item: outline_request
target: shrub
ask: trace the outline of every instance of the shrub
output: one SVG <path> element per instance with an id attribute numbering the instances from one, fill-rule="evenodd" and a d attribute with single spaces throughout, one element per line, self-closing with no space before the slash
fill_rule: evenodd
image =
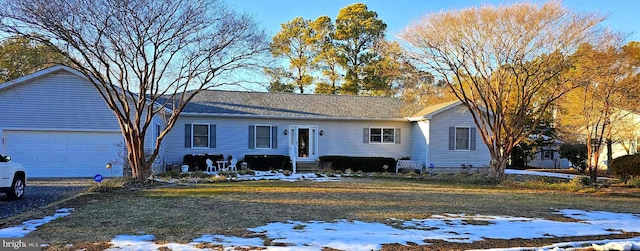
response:
<path id="1" fill-rule="evenodd" d="M 573 143 L 565 143 L 561 144 L 558 150 L 561 158 L 566 158 L 573 165 L 575 169 L 582 173 L 585 171 L 586 167 L 587 151 L 587 147 L 585 144 Z"/>
<path id="2" fill-rule="evenodd" d="M 611 172 L 617 177 L 621 179 L 625 182 L 631 178 L 640 176 L 640 154 L 636 154 L 634 155 L 627 155 L 619 157 L 614 159 L 608 167 L 611 168 Z"/>
<path id="3" fill-rule="evenodd" d="M 395 167 L 397 161 L 393 158 L 385 157 L 363 157 L 341 156 L 322 156 L 319 158 L 321 162 L 330 162 L 331 166 L 335 171 L 340 170 L 344 171 L 347 169 L 366 172 L 381 172 L 388 171 L 383 168 L 385 165 L 389 168 L 390 167 Z"/>
<path id="4" fill-rule="evenodd" d="M 201 170 L 203 171 L 207 169 L 206 159 L 211 159 L 214 163 L 215 164 L 215 161 L 220 161 L 224 159 L 223 155 L 221 154 L 201 154 L 195 155 L 191 154 L 187 154 L 183 156 L 183 164 L 189 165 L 189 171 L 194 171 Z"/>
<path id="5" fill-rule="evenodd" d="M 627 185 L 634 188 L 640 188 L 640 177 L 635 177 L 625 182 L 626 184 Z"/>
<path id="6" fill-rule="evenodd" d="M 292 170 L 291 160 L 289 156 L 281 155 L 244 155 L 244 161 L 248 164 L 248 168 L 254 170 L 260 171 L 279 170 L 279 169 L 286 170 Z"/>

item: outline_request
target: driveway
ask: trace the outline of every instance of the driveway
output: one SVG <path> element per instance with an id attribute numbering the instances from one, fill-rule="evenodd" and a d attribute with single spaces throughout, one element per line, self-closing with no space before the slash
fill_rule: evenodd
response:
<path id="1" fill-rule="evenodd" d="M 5 194 L 0 194 L 0 219 L 4 219 L 33 209 L 48 205 L 52 203 L 72 196 L 84 191 L 95 182 L 89 178 L 83 179 L 28 179 L 24 199 L 14 201 L 8 200 Z"/>

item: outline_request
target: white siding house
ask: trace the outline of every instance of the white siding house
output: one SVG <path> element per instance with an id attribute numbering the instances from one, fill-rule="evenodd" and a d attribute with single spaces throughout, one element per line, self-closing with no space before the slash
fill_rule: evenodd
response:
<path id="1" fill-rule="evenodd" d="M 121 133 L 113 112 L 109 110 L 93 86 L 83 78 L 81 74 L 66 67 L 56 66 L 0 85 L 0 134 L 2 141 L 0 152 L 11 156 L 13 160 L 24 165 L 29 177 L 91 177 L 97 174 L 108 176 L 122 176 L 122 166 L 117 166 L 111 170 L 105 170 L 106 163 L 112 162 L 118 158 L 118 146 L 122 141 Z"/>
<path id="2" fill-rule="evenodd" d="M 166 138 L 168 152 L 166 156 L 170 163 L 181 163 L 184 154 L 215 154 L 232 155 L 240 159 L 245 155 L 288 155 L 299 162 L 317 162 L 320 156 L 334 155 L 402 158 L 410 155 L 413 141 L 412 124 L 402 113 L 408 108 L 406 104 L 396 99 L 375 97 L 324 95 L 222 91 L 203 91 L 195 97 L 185 109 L 175 127 Z"/>
<path id="3" fill-rule="evenodd" d="M 459 168 L 462 163 L 485 167 L 489 160 L 488 150 L 479 138 L 470 114 L 458 101 L 420 109 L 395 98 L 336 95 L 319 95 L 205 90 L 197 94 L 184 110 L 174 127 L 165 137 L 153 172 L 161 172 L 167 164 L 181 164 L 185 154 L 221 154 L 242 159 L 244 155 L 289 155 L 297 163 L 316 163 L 320 156 L 338 155 L 343 156 L 409 158 L 426 166 L 432 163 L 438 168 Z M 116 165 L 110 171 L 105 168 L 106 163 L 122 163 L 123 152 L 121 131 L 113 113 L 106 105 L 92 84 L 80 73 L 66 66 L 55 66 L 0 85 L 0 120 L 1 154 L 8 155 L 25 166 L 30 177 L 91 177 L 95 175 L 118 176 L 123 174 L 122 166 Z M 159 132 L 165 125 L 163 117 L 155 117 L 145 145 L 152 147 Z"/>
<path id="4" fill-rule="evenodd" d="M 80 72 L 65 66 L 56 66 L 7 82 L 0 85 L 0 137 L 2 141 L 0 145 L 0 153 L 11 156 L 13 160 L 24 165 L 29 177 L 92 177 L 98 173 L 106 177 L 123 176 L 123 167 L 124 147 L 122 134 L 114 114 L 107 106 L 95 88 Z M 161 127 L 165 124 L 161 119 L 154 118 L 155 123 Z M 148 133 L 147 142 L 152 145 L 152 134 Z M 113 164 L 112 169 L 106 169 L 107 162 Z"/>
<path id="5" fill-rule="evenodd" d="M 613 121 L 611 129 L 612 131 L 612 143 L 611 147 L 613 159 L 622 156 L 636 154 L 640 152 L 640 114 L 626 110 L 620 110 L 612 115 L 611 121 Z M 571 167 L 571 163 L 566 158 L 560 158 L 558 151 L 559 147 L 563 142 L 557 140 L 554 145 L 544 147 L 538 152 L 534 156 L 526 165 L 530 167 L 541 168 L 567 168 Z M 598 168 L 604 170 L 608 168 L 608 151 L 606 143 L 603 143 L 600 153 L 598 163 Z M 586 136 L 582 135 L 582 142 L 586 142 Z"/>
<path id="6" fill-rule="evenodd" d="M 458 168 L 462 165 L 471 165 L 477 167 L 487 167 L 490 160 L 490 155 L 488 149 L 481 139 L 478 131 L 469 110 L 459 101 L 445 103 L 431 106 L 426 108 L 410 119 L 411 121 L 415 121 L 414 128 L 414 138 L 420 140 L 415 142 L 412 154 L 412 159 L 416 159 L 424 162 L 426 167 L 432 164 L 437 168 Z"/>

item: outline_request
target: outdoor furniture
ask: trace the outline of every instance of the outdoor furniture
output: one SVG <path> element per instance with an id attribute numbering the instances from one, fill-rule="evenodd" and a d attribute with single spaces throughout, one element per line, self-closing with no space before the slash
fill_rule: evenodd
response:
<path id="1" fill-rule="evenodd" d="M 227 161 L 223 160 L 219 161 L 216 161 L 218 169 L 218 171 L 225 171 L 227 170 L 226 163 L 227 165 Z"/>
<path id="2" fill-rule="evenodd" d="M 237 166 L 236 168 L 237 160 L 236 158 L 232 158 L 228 167 L 229 171 L 236 171 L 237 173 Z"/>
<path id="3" fill-rule="evenodd" d="M 396 173 L 398 173 L 400 169 L 404 169 L 417 170 L 421 175 L 423 169 L 422 164 L 420 161 L 404 160 L 398 160 L 396 167 Z"/>
<path id="4" fill-rule="evenodd" d="M 206 159 L 206 161 L 205 161 L 207 165 L 207 172 L 212 172 L 216 171 L 216 167 L 213 165 L 213 161 L 210 159 Z"/>

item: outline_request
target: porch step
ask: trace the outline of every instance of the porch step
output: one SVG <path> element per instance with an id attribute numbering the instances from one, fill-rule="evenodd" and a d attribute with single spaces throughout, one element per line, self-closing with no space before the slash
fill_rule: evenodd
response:
<path id="1" fill-rule="evenodd" d="M 298 173 L 311 173 L 318 172 L 319 170 L 318 166 L 318 162 L 297 162 L 296 168 Z"/>

